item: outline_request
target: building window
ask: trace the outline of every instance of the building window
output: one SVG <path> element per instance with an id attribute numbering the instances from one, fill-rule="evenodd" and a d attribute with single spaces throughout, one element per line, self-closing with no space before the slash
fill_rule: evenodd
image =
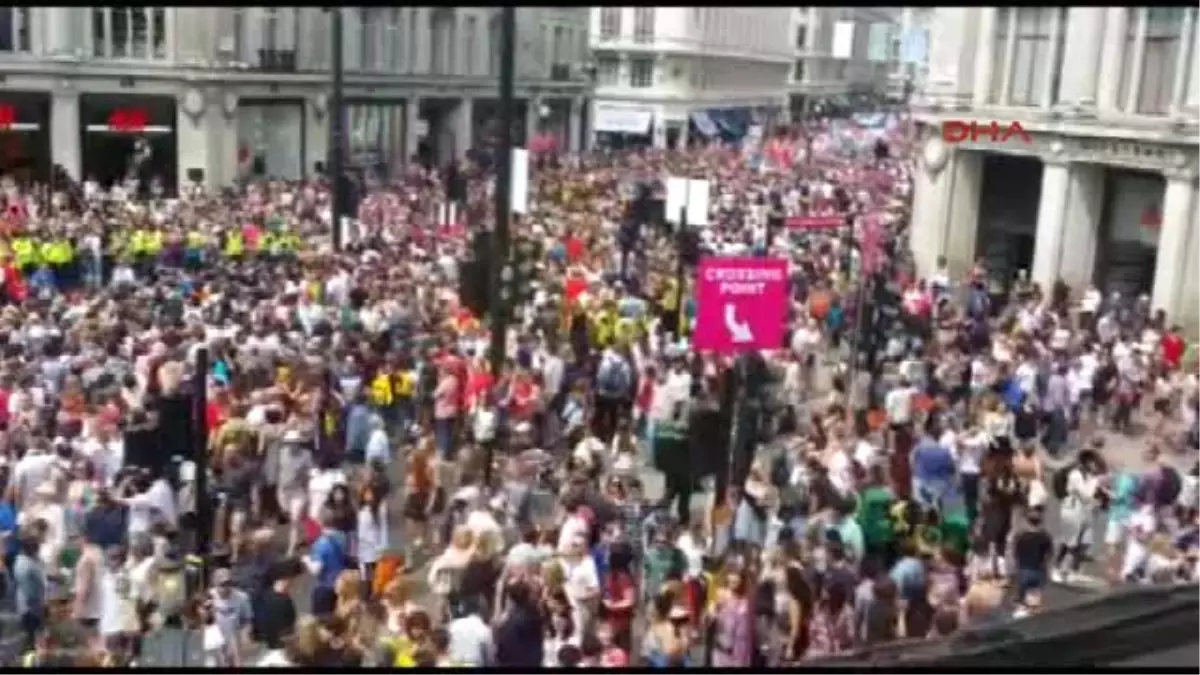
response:
<path id="1" fill-rule="evenodd" d="M 807 48 L 807 43 L 808 33 L 806 25 L 797 26 L 796 35 L 796 49 L 803 51 Z"/>
<path id="2" fill-rule="evenodd" d="M 566 31 L 564 27 L 560 26 L 555 26 L 553 30 L 553 43 L 550 61 L 552 65 L 556 65 L 560 63 L 565 63 L 569 61 L 569 54 L 566 39 Z"/>
<path id="3" fill-rule="evenodd" d="M 605 56 L 597 59 L 596 63 L 597 69 L 597 83 L 601 86 L 614 86 L 619 84 L 620 66 L 620 60 L 615 57 Z"/>
<path id="4" fill-rule="evenodd" d="M 655 25 L 655 8 L 635 8 L 634 19 L 633 36 L 634 42 L 644 43 L 653 41 Z"/>
<path id="5" fill-rule="evenodd" d="M 619 38 L 621 31 L 621 13 L 622 9 L 618 7 L 604 7 L 600 9 L 600 39 L 612 40 Z"/>
<path id="6" fill-rule="evenodd" d="M 1017 11 L 1016 20 L 1015 49 L 1013 53 L 1012 76 L 1009 105 L 1040 105 L 1041 84 L 1046 69 L 1054 67 L 1052 61 L 1054 46 L 1051 42 L 1052 26 L 1057 19 L 1055 14 L 1065 10 L 1057 7 L 1037 7 L 1033 8 L 1012 8 L 1008 11 Z M 1063 38 L 1065 22 L 1060 22 L 1059 39 Z"/>
<path id="7" fill-rule="evenodd" d="M 363 24 L 362 29 L 362 43 L 361 66 L 364 71 L 374 71 L 379 70 L 381 65 L 379 61 L 380 47 L 379 40 L 381 31 L 383 27 L 382 14 L 383 10 L 378 8 L 360 8 L 361 20 Z"/>
<path id="8" fill-rule="evenodd" d="M 95 8 L 92 13 L 94 46 L 94 56 L 104 58 L 125 58 L 150 60 L 164 58 L 166 54 L 166 27 L 165 7 L 137 7 L 133 8 Z"/>
<path id="9" fill-rule="evenodd" d="M 1173 89 L 1181 44 L 1181 33 L 1186 17 L 1187 8 L 1181 7 L 1148 7 L 1136 8 L 1131 11 L 1148 13 L 1145 19 L 1146 31 L 1142 73 L 1137 83 L 1136 113 L 1152 115 L 1168 114 L 1172 101 Z M 1127 53 L 1133 55 L 1135 32 L 1141 20 L 1130 21 L 1131 28 L 1127 38 Z M 1127 75 L 1124 79 L 1127 84 L 1130 79 Z M 1126 62 L 1132 61 L 1132 55 Z"/>
<path id="10" fill-rule="evenodd" d="M 805 69 L 805 64 L 803 59 L 797 59 L 794 64 L 792 76 L 794 82 L 800 82 L 804 81 Z"/>
<path id="11" fill-rule="evenodd" d="M 654 74 L 654 58 L 638 58 L 630 60 L 630 86 L 636 88 L 647 88 L 653 86 Z"/>
<path id="12" fill-rule="evenodd" d="M 30 51 L 30 20 L 31 14 L 29 8 L 2 7 L 0 11 L 0 53 L 23 52 Z"/>
<path id="13" fill-rule="evenodd" d="M 474 16 L 468 16 L 466 20 L 464 31 L 465 31 L 465 54 L 464 75 L 469 76 L 474 76 L 476 72 L 476 42 L 478 38 L 478 19 Z"/>

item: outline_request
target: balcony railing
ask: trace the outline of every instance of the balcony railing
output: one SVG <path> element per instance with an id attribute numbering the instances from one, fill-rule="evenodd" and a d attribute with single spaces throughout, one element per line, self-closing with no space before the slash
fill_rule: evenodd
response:
<path id="1" fill-rule="evenodd" d="M 562 63 L 551 64 L 550 71 L 550 79 L 553 81 L 568 81 L 572 79 L 571 65 Z"/>
<path id="2" fill-rule="evenodd" d="M 266 72 L 293 73 L 297 71 L 296 50 L 258 49 L 258 62 L 254 65 L 258 70 Z"/>

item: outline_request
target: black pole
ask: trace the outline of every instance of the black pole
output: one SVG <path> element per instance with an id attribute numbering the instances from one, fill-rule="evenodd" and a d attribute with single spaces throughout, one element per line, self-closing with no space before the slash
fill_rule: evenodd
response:
<path id="1" fill-rule="evenodd" d="M 508 318 L 508 310 L 503 294 L 504 290 L 503 271 L 508 263 L 509 237 L 509 223 L 511 207 L 513 130 L 515 114 L 514 88 L 516 20 L 514 6 L 504 6 L 501 11 L 501 32 L 499 80 L 499 135 L 496 159 L 496 173 L 494 193 L 495 226 L 491 255 L 491 337 L 489 357 L 493 378 L 501 378 L 506 353 Z M 484 467 L 484 486 L 491 486 L 494 444 L 489 444 Z M 498 442 L 506 442 L 508 430 L 499 430 Z"/>
<path id="2" fill-rule="evenodd" d="M 200 347 L 197 351 L 192 387 L 193 405 L 192 415 L 194 447 L 192 457 L 195 468 L 195 504 L 197 520 L 197 531 L 195 541 L 195 554 L 201 560 L 200 573 L 203 587 L 208 589 L 209 575 L 209 560 L 213 527 L 212 501 L 209 497 L 208 480 L 209 457 L 208 452 L 208 432 L 206 420 L 208 375 L 209 371 L 209 354 L 206 347 Z"/>
<path id="3" fill-rule="evenodd" d="M 340 8 L 331 8 L 332 51 L 331 60 L 332 90 L 328 114 L 329 120 L 328 178 L 332 193 L 332 243 L 335 251 L 341 251 L 344 243 L 342 239 L 342 219 L 345 215 L 347 195 L 345 190 L 344 171 L 344 77 L 343 54 L 344 30 L 342 12 Z"/>
<path id="4" fill-rule="evenodd" d="M 680 208 L 679 221 L 679 227 L 677 235 L 677 252 L 676 287 L 676 310 L 675 325 L 672 332 L 680 339 L 684 337 L 683 320 L 684 316 L 685 276 L 686 259 L 685 250 L 688 245 L 688 231 L 687 210 L 686 205 Z"/>

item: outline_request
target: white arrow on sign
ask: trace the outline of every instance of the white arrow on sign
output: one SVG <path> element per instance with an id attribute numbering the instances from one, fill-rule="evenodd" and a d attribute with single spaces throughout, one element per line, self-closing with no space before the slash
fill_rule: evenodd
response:
<path id="1" fill-rule="evenodd" d="M 733 304 L 725 304 L 724 315 L 725 324 L 731 335 L 734 343 L 747 343 L 753 341 L 753 336 L 748 323 L 739 323 L 736 316 L 736 306 Z"/>

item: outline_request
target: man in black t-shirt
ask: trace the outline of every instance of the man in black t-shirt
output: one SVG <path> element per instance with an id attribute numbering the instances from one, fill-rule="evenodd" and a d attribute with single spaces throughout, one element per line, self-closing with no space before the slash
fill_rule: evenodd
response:
<path id="1" fill-rule="evenodd" d="M 294 633 L 297 619 L 297 612 L 292 597 L 292 581 L 302 573 L 301 564 L 297 559 L 280 560 L 268 573 L 272 586 L 262 595 L 254 612 L 253 634 L 255 639 L 260 642 L 269 650 L 283 649 L 285 637 Z"/>
<path id="2" fill-rule="evenodd" d="M 1053 539 L 1046 531 L 1042 522 L 1042 514 L 1040 509 L 1032 509 L 1027 516 L 1028 525 L 1026 529 L 1016 535 L 1013 546 L 1018 590 L 1017 594 L 1018 602 L 1023 602 L 1028 592 L 1042 589 L 1046 584 L 1054 547 Z"/>

